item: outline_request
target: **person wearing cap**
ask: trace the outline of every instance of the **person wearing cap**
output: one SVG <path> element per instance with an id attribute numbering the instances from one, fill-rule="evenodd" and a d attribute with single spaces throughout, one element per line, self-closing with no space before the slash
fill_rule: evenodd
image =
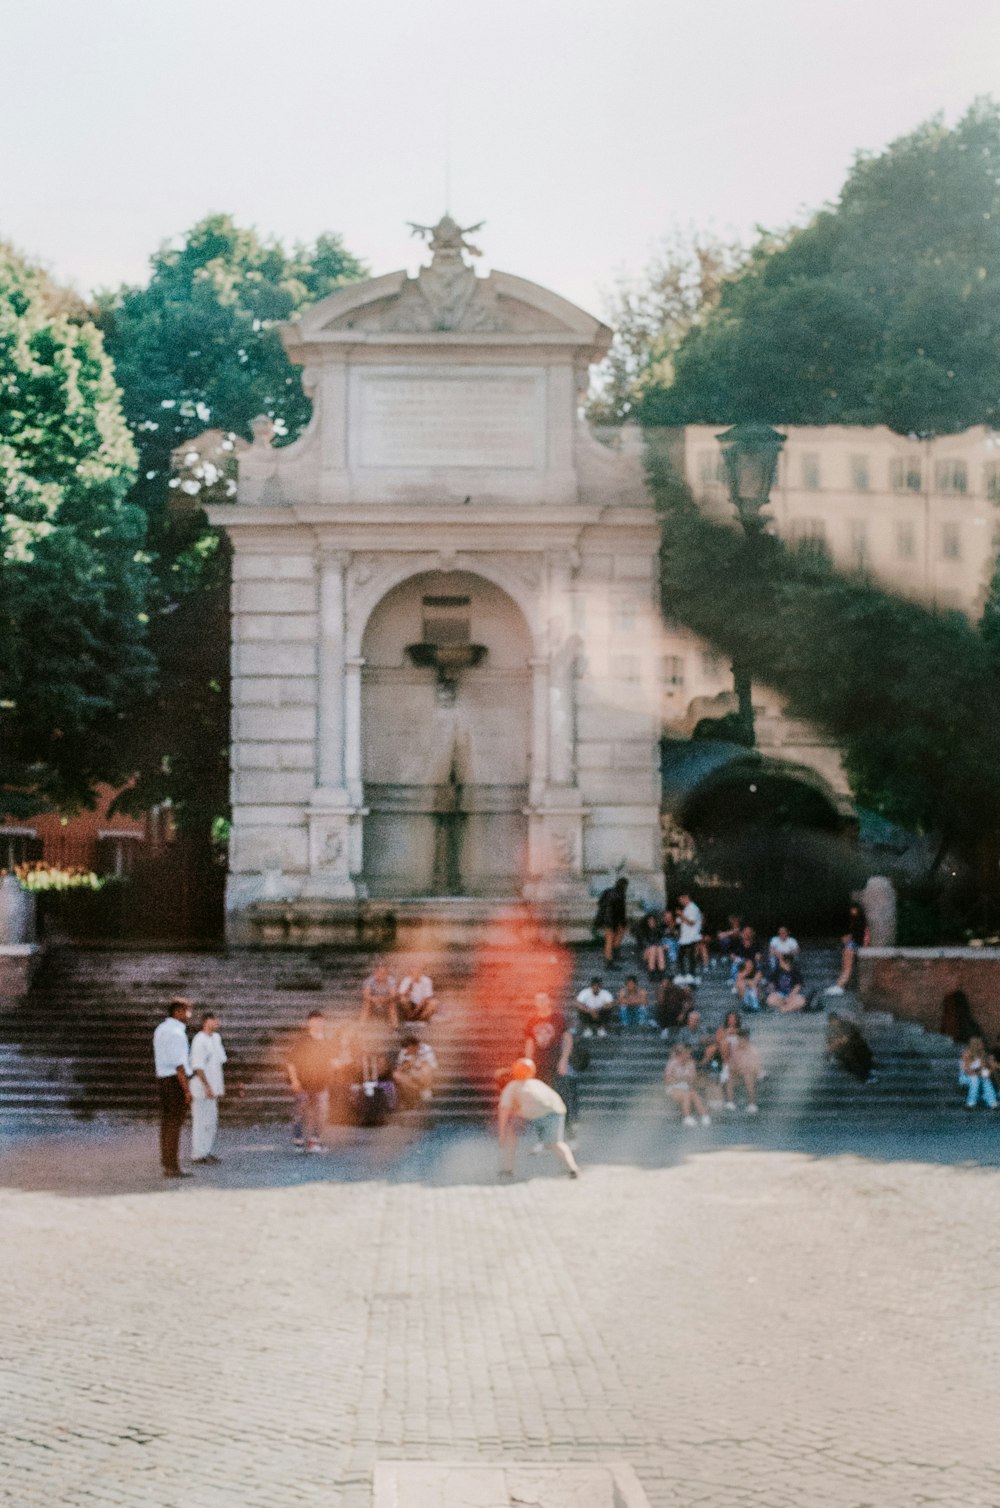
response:
<path id="1" fill-rule="evenodd" d="M 518 1135 L 532 1129 L 539 1144 L 555 1153 L 571 1178 L 578 1178 L 579 1171 L 572 1152 L 565 1139 L 566 1105 L 554 1089 L 537 1078 L 534 1062 L 528 1058 L 520 1058 L 512 1066 L 510 1079 L 500 1096 L 498 1122 L 501 1153 L 500 1180 L 512 1178 Z"/>
<path id="2" fill-rule="evenodd" d="M 170 1001 L 166 1017 L 159 1023 L 153 1035 L 154 1064 L 160 1116 L 160 1155 L 164 1177 L 180 1179 L 193 1176 L 179 1168 L 179 1149 L 181 1128 L 191 1102 L 189 1046 L 186 1025 L 193 1013 L 190 1000 L 178 997 Z"/>

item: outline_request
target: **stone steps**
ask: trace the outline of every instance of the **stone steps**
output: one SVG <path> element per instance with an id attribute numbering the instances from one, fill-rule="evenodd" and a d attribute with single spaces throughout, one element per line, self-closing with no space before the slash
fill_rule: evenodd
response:
<path id="1" fill-rule="evenodd" d="M 57 1120 L 108 1114 L 145 1117 L 155 1113 L 150 1037 L 168 996 L 181 992 L 194 998 L 197 1012 L 209 1006 L 219 1011 L 230 1060 L 225 1120 L 245 1124 L 287 1118 L 289 1099 L 282 1069 L 283 1045 L 312 1008 L 322 1007 L 331 1019 L 354 1015 L 371 959 L 361 955 L 122 953 L 94 950 L 53 957 L 24 1006 L 0 1019 L 0 1118 Z M 907 1117 L 960 1111 L 956 1050 L 951 1042 L 880 1014 L 865 1020 L 865 1030 L 879 1066 L 878 1083 L 863 1087 L 824 1060 L 822 1016 L 779 1017 L 763 1012 L 746 1018 L 768 1071 L 759 1094 L 762 1111 L 772 1119 Z M 433 1114 L 438 1121 L 483 1121 L 495 1104 L 494 1070 L 518 1054 L 523 1014 L 506 1003 L 486 1016 L 474 1016 L 464 1001 L 469 963 L 448 957 L 437 982 L 445 1011 L 430 1033 L 442 1069 Z M 638 1028 L 591 1042 L 592 1066 L 581 1078 L 581 1112 L 597 1119 L 665 1117 L 661 1078 L 667 1050 L 656 1031 Z M 707 974 L 698 997 L 708 1026 L 714 1026 L 733 1002 L 721 969 Z M 833 977 L 835 957 L 818 953 L 808 960 L 814 984 Z M 576 958 L 578 985 L 594 971 L 594 954 L 582 951 Z"/>

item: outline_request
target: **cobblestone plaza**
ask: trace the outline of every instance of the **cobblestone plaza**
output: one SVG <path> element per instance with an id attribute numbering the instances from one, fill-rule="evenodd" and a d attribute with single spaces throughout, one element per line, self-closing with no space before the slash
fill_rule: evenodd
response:
<path id="1" fill-rule="evenodd" d="M 783 1145 L 762 1122 L 688 1134 L 673 1126 L 580 1137 L 581 1181 L 558 1179 L 543 1159 L 523 1158 L 517 1183 L 495 1186 L 496 1150 L 486 1132 L 442 1129 L 416 1141 L 351 1132 L 322 1159 L 293 1159 L 279 1130 L 231 1130 L 223 1139 L 224 1165 L 179 1188 L 160 1185 L 148 1126 L 17 1137 L 0 1159 L 5 1292 L 0 1392 L 0 1501 L 15 1508 L 149 1505 L 153 1508 L 369 1507 L 374 1466 L 382 1460 L 576 1462 L 619 1460 L 633 1466 L 654 1508 L 699 1504 L 846 1508 L 997 1504 L 1000 1490 L 987 1465 L 997 1407 L 995 1246 L 1000 1194 L 992 1124 L 875 1140 L 827 1127 L 809 1144 Z"/>

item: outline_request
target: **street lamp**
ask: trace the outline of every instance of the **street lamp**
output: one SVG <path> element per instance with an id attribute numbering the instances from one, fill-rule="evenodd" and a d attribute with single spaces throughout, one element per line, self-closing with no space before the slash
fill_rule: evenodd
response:
<path id="1" fill-rule="evenodd" d="M 763 532 L 767 522 L 763 510 L 768 503 L 785 437 L 768 425 L 760 423 L 745 423 L 734 427 L 716 437 L 722 450 L 730 496 L 747 536 Z"/>
<path id="2" fill-rule="evenodd" d="M 752 546 L 764 533 L 769 520 L 765 512 L 785 437 L 770 426 L 762 423 L 743 423 L 716 436 L 721 447 L 730 497 L 748 542 Z M 742 662 L 733 660 L 734 687 L 738 704 L 737 740 L 751 748 L 755 743 L 751 674 Z"/>

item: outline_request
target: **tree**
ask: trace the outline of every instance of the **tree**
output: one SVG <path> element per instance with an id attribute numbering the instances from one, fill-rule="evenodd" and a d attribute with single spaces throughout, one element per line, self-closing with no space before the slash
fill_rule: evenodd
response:
<path id="1" fill-rule="evenodd" d="M 653 434 L 650 446 L 650 479 L 663 522 L 662 588 L 671 615 L 747 666 L 755 679 L 786 696 L 791 713 L 825 729 L 843 747 L 857 800 L 893 820 L 938 835 L 941 843 L 974 857 L 984 834 L 1000 826 L 1000 769 L 995 758 L 1000 732 L 1000 656 L 995 637 L 972 627 L 960 613 L 932 611 L 894 596 L 860 574 L 842 575 L 816 551 L 790 548 L 769 534 L 752 541 L 733 525 L 703 515 L 674 469 L 668 444 Z"/>
<path id="2" fill-rule="evenodd" d="M 196 438 L 212 425 L 232 457 L 240 437 L 249 438 L 252 419 L 263 412 L 273 420 L 278 444 L 292 440 L 308 422 L 311 406 L 302 389 L 300 374 L 287 359 L 276 325 L 365 270 L 335 234 L 321 235 L 312 247 L 296 246 L 291 252 L 218 214 L 196 224 L 178 245 L 162 246 L 153 257 L 150 283 L 101 297 L 98 315 L 124 394 L 125 410 L 139 454 L 139 478 L 131 496 L 149 518 L 157 579 L 150 639 L 162 672 L 157 693 L 136 709 L 130 725 L 130 745 L 137 777 L 119 803 L 135 810 L 169 798 L 180 826 L 204 835 L 228 811 L 228 620 L 229 556 L 224 540 L 208 527 L 201 503 L 233 487 L 216 445 L 212 459 L 202 456 Z M 171 497 L 183 497 L 187 507 L 170 507 Z"/>
<path id="3" fill-rule="evenodd" d="M 763 234 L 743 267 L 723 282 L 716 305 L 691 326 L 677 348 L 671 372 L 645 382 L 642 410 L 645 423 L 731 423 L 754 418 L 772 423 L 884 423 L 903 433 L 948 433 L 1000 419 L 1000 390 L 995 379 L 1000 356 L 1000 106 L 981 99 L 951 128 L 936 117 L 877 155 L 858 155 L 837 203 L 783 236 Z"/>
<path id="4" fill-rule="evenodd" d="M 615 335 L 610 352 L 598 372 L 594 393 L 588 406 L 588 419 L 595 424 L 619 424 L 631 417 L 646 388 L 668 386 L 673 377 L 673 354 L 699 318 L 718 303 L 723 280 L 742 264 L 746 252 L 737 244 L 703 234 L 677 234 L 666 238 L 639 277 L 620 276 L 607 299 L 608 313 Z"/>
<path id="5" fill-rule="evenodd" d="M 100 334 L 75 301 L 9 247 L 0 244 L 0 614 L 0 780 L 6 813 L 25 813 L 54 804 L 67 808 L 89 804 L 96 783 L 124 781 L 131 771 L 121 741 L 127 709 L 152 686 L 153 662 L 146 645 L 149 562 L 144 550 L 145 520 L 141 510 L 125 498 L 135 474 L 135 451 L 122 414 L 120 396 Z"/>

